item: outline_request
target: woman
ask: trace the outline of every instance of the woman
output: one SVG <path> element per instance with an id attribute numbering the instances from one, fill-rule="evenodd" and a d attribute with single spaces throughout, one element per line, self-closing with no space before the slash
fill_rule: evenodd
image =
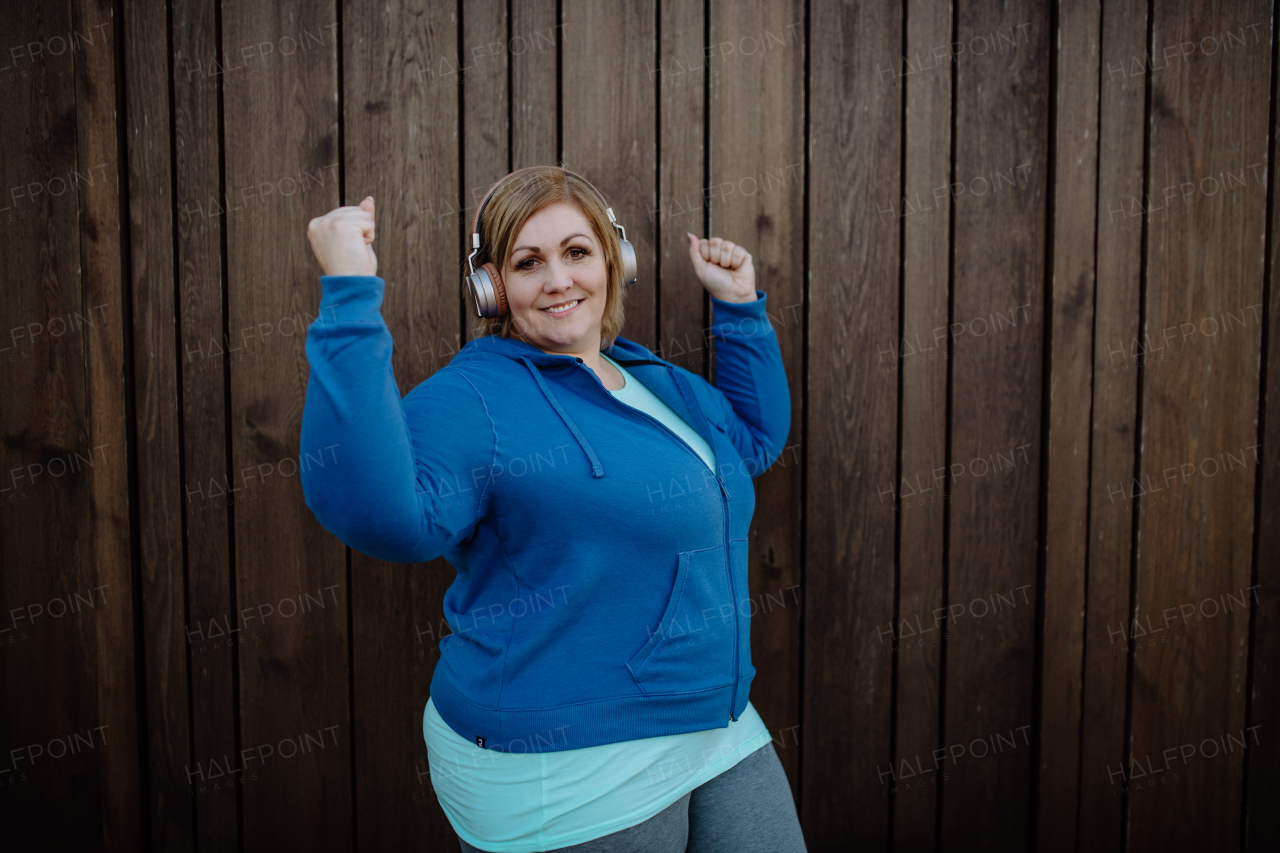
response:
<path id="1" fill-rule="evenodd" d="M 339 466 L 314 466 L 302 476 L 307 503 L 324 527 L 355 549 L 385 560 L 414 563 L 445 556 L 458 572 L 443 601 L 451 633 L 443 638 L 423 721 L 433 787 L 465 851 L 804 851 L 789 787 L 764 724 L 747 699 L 751 680 L 747 537 L 754 504 L 753 480 L 778 457 L 789 431 L 790 401 L 780 354 L 748 252 L 730 242 L 687 235 L 692 263 L 716 310 L 717 382 L 714 386 L 619 335 L 623 320 L 624 251 L 599 192 L 582 178 L 556 166 L 516 171 L 493 187 L 475 214 L 476 266 L 486 265 L 498 297 L 484 332 L 401 400 L 392 371 L 392 339 L 380 313 L 384 281 L 376 276 L 374 200 L 336 209 L 309 224 L 309 239 L 323 272 L 321 309 L 306 342 L 311 371 L 302 423 L 302 447 L 338 445 Z"/>

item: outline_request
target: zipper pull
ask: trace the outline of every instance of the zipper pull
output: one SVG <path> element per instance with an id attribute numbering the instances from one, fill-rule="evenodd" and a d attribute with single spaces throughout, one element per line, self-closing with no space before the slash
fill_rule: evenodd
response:
<path id="1" fill-rule="evenodd" d="M 717 472 L 717 480 L 721 488 L 726 500 L 731 500 L 731 496 L 728 489 L 721 476 Z"/>

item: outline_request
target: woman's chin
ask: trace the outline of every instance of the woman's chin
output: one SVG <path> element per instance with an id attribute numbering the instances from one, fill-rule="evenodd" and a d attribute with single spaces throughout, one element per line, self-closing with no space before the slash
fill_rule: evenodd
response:
<path id="1" fill-rule="evenodd" d="M 579 321 L 560 323 L 543 321 L 530 330 L 528 340 L 543 349 L 569 349 L 584 339 L 594 328 L 598 335 L 599 323 L 592 327 L 589 322 Z"/>

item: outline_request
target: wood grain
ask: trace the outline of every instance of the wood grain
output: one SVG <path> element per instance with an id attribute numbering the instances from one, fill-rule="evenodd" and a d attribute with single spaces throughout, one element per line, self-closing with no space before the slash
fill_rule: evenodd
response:
<path id="1" fill-rule="evenodd" d="M 883 850 L 889 843 L 890 804 L 876 774 L 891 763 L 892 657 L 882 655 L 876 628 L 893 624 L 895 522 L 879 512 L 878 490 L 895 478 L 897 433 L 897 384 L 874 381 L 876 343 L 896 338 L 899 328 L 899 242 L 879 237 L 877 209 L 900 195 L 901 92 L 883 87 L 875 69 L 898 59 L 903 41 L 901 8 L 897 5 L 814 3 L 810 9 L 810 71 L 808 207 L 807 383 L 805 524 L 802 822 L 812 849 L 854 845 Z M 783 517 L 780 505 L 761 501 L 756 514 L 765 519 Z M 784 356 L 791 359 L 794 333 L 784 336 Z"/>
<path id="2" fill-rule="evenodd" d="M 1276 340 L 1280 324 L 1280 284 L 1277 280 L 1277 246 L 1280 219 L 1276 219 L 1277 179 L 1274 167 L 1269 173 L 1268 197 L 1272 215 L 1269 242 L 1269 280 L 1260 317 L 1267 318 L 1266 349 L 1262 354 L 1266 380 L 1261 389 L 1259 433 L 1261 465 L 1258 470 L 1259 512 L 1253 526 L 1256 539 L 1252 581 L 1258 597 L 1251 602 L 1253 623 L 1250 641 L 1250 684 L 1247 726 L 1260 725 L 1260 732 L 1275 732 L 1280 726 L 1280 621 L 1277 617 L 1277 589 L 1280 585 L 1280 446 L 1280 341 Z M 1272 736 L 1252 744 L 1245 760 L 1246 809 L 1242 847 L 1250 853 L 1268 850 L 1280 843 L 1280 813 L 1270 805 L 1280 800 L 1280 742 Z M 1274 122 L 1271 130 L 1272 164 L 1278 162 L 1280 142 Z M 1276 98 L 1276 75 L 1280 69 L 1272 68 L 1272 98 Z"/>
<path id="3" fill-rule="evenodd" d="M 298 4 L 278 8 L 239 0 L 222 8 L 222 44 L 229 63 L 242 68 L 224 78 L 225 184 L 229 203 L 239 209 L 226 222 L 228 326 L 253 357 L 252 369 L 231 373 L 232 485 L 243 490 L 233 522 L 237 613 L 252 607 L 259 613 L 260 642 L 238 646 L 242 749 L 279 745 L 280 760 L 259 765 L 259 779 L 245 784 L 241 793 L 245 850 L 274 850 L 284 845 L 315 850 L 348 850 L 354 845 L 345 548 L 325 532 L 305 505 L 296 470 L 310 458 L 342 465 L 342 448 L 299 448 L 299 431 L 308 373 L 303 335 L 297 333 L 297 317 L 317 306 L 319 269 L 306 242 L 306 222 L 338 205 L 337 169 L 339 165 L 337 43 L 339 32 L 334 5 Z M 280 745 L 293 740 L 296 752 Z"/>
<path id="4" fill-rule="evenodd" d="M 212 762 L 240 752 L 238 650 L 242 646 L 256 647 L 262 636 L 254 610 L 247 617 L 235 601 L 231 526 L 239 505 L 230 453 L 229 408 L 230 376 L 254 369 L 256 361 L 227 324 L 224 242 L 229 221 L 240 214 L 223 181 L 223 143 L 220 132 L 220 100 L 243 60 L 231 61 L 222 53 L 216 8 L 210 3 L 179 0 L 172 7 L 174 178 L 177 226 L 179 322 L 183 417 L 183 471 L 181 502 L 186 524 L 187 596 L 184 643 L 190 670 L 192 757 L 180 767 L 193 802 L 198 849 L 230 852 L 240 849 L 240 791 L 235 780 L 253 781 L 252 776 L 215 777 Z"/>
<path id="5" fill-rule="evenodd" d="M 114 124 L 102 121 L 115 107 L 114 76 L 102 74 L 114 62 L 112 19 L 78 3 L 51 8 L 9 5 L 0 11 L 0 29 L 6 41 L 0 171 L 6 189 L 0 210 L 0 261 L 7 273 L 0 281 L 5 329 L 0 376 L 0 457 L 5 475 L 0 487 L 0 602 L 4 608 L 0 678 L 0 740 L 5 746 L 3 822 L 7 847 L 48 849 L 95 849 L 110 843 L 134 846 L 140 842 L 140 825 L 127 490 L 128 454 L 122 379 L 124 310 L 120 260 L 120 204 Z M 115 792 L 103 785 L 113 772 L 121 774 Z"/>
<path id="6" fill-rule="evenodd" d="M 510 118 L 512 131 L 511 150 L 511 168 L 517 169 L 533 165 L 555 164 L 561 160 L 558 110 L 559 96 L 557 72 L 564 27 L 557 17 L 557 0 L 524 0 L 510 3 L 510 38 L 508 50 L 511 73 Z"/>
<path id="7" fill-rule="evenodd" d="M 952 63 L 943 50 L 940 58 L 933 48 L 951 43 L 952 16 L 949 5 L 916 1 L 908 5 L 905 55 L 886 49 L 874 69 L 875 83 L 886 99 L 904 98 L 906 109 L 902 194 L 892 190 L 876 203 L 875 235 L 882 240 L 900 239 L 902 247 L 902 335 L 879 330 L 872 372 L 877 390 L 883 395 L 901 394 L 900 473 L 875 487 L 880 524 L 892 524 L 896 512 L 899 534 L 899 593 L 895 617 L 874 631 L 879 653 L 896 656 L 897 678 L 894 755 L 895 775 L 877 776 L 882 792 L 897 786 L 893 801 L 893 847 L 900 851 L 932 849 L 937 832 L 937 774 L 907 775 L 917 756 L 927 756 L 938 746 L 942 627 L 933 616 L 942 605 L 945 487 L 931 473 L 946 463 L 947 342 L 951 203 L 946 189 L 950 176 Z M 940 199 L 933 191 L 943 186 Z"/>
<path id="8" fill-rule="evenodd" d="M 141 792 L 139 773 L 137 707 L 129 489 L 125 330 L 127 322 L 122 308 L 108 321 L 90 328 L 85 336 L 86 405 L 91 443 L 119 448 L 111 464 L 94 468 L 90 478 L 93 549 L 87 574 L 95 586 L 112 587 L 122 593 L 94 624 L 96 631 L 93 663 L 100 720 L 115 731 L 114 747 L 101 753 L 99 783 L 103 798 L 102 835 L 107 847 L 136 848 L 142 844 L 141 816 L 136 808 Z M 116 117 L 118 113 L 115 42 L 106 39 L 118 26 L 110 0 L 76 0 L 72 4 L 72 31 L 83 32 L 105 23 L 99 50 L 83 52 L 76 60 L 76 143 L 80 164 L 113 163 L 116 178 L 87 185 L 79 197 L 81 299 L 85 309 L 104 303 L 126 304 L 121 223 L 126 213 L 121 194 L 125 158 L 117 147 Z"/>
<path id="9" fill-rule="evenodd" d="M 951 467 L 944 704 L 941 749 L 947 749 L 942 785 L 941 848 L 970 849 L 975 838 L 1006 850 L 1028 846 L 1034 657 L 1036 571 L 1040 477 L 1044 294 L 1045 194 L 1048 174 L 1049 26 L 1038 4 L 1011 3 L 1002 10 L 958 8 L 955 40 L 966 48 L 956 60 L 953 182 L 955 186 L 951 439 L 948 463 Z"/>
<path id="10" fill-rule="evenodd" d="M 148 780 L 151 845 L 153 850 L 195 850 L 194 801 L 184 768 L 192 764 L 186 632 L 187 614 L 184 552 L 181 425 L 178 308 L 175 304 L 172 148 L 169 91 L 168 11 L 164 2 L 130 5 L 122 22 L 124 27 L 129 209 L 130 258 L 133 308 L 133 376 L 137 413 L 137 467 L 139 506 L 139 550 L 144 605 L 142 619 L 146 653 Z"/>
<path id="11" fill-rule="evenodd" d="M 1138 343 L 1142 244 L 1142 219 L 1125 214 L 1144 193 L 1144 101 L 1147 83 L 1140 61 L 1135 75 L 1134 60 L 1146 55 L 1147 3 L 1135 0 L 1105 4 L 1103 9 L 1098 151 L 1097 272 L 1094 327 L 1088 557 L 1082 693 L 1077 850 L 1117 851 L 1125 848 L 1124 799 L 1108 779 L 1107 770 L 1124 765 L 1128 659 L 1125 636 L 1129 619 L 1133 532 L 1132 502 L 1118 484 L 1132 483 L 1137 449 L 1137 377 L 1141 356 Z"/>
<path id="12" fill-rule="evenodd" d="M 1058 5 L 1054 143 L 1051 313 L 1047 418 L 1047 463 L 1045 469 L 1043 555 L 1043 636 L 1053 640 L 1042 644 L 1041 661 L 1036 843 L 1038 850 L 1073 853 L 1076 843 L 1086 566 L 1088 540 L 1093 331 L 1097 194 L 1100 6 L 1096 0 L 1066 0 Z"/>
<path id="13" fill-rule="evenodd" d="M 1198 338 L 1175 336 L 1178 357 L 1142 373 L 1139 518 L 1134 617 L 1149 633 L 1129 642 L 1132 661 L 1130 756 L 1151 772 L 1140 778 L 1128 763 L 1129 850 L 1162 850 L 1170 847 L 1231 848 L 1239 846 L 1244 746 L 1228 744 L 1227 735 L 1245 742 L 1247 637 L 1253 603 L 1250 596 L 1261 328 L 1251 312 L 1261 307 L 1267 193 L 1258 175 L 1267 158 L 1269 104 L 1255 93 L 1266 90 L 1272 75 L 1265 39 L 1254 40 L 1249 28 L 1270 19 L 1269 3 L 1208 3 L 1194 10 L 1155 5 L 1151 33 L 1152 45 L 1195 45 L 1172 67 L 1155 75 L 1150 96 L 1147 190 L 1146 279 L 1143 333 L 1153 341 L 1167 340 L 1166 329 L 1195 323 Z M 1225 32 L 1245 35 L 1244 43 L 1214 51 L 1206 38 L 1222 39 Z M 1167 750 L 1180 750 L 1185 744 L 1196 744 L 1194 754 L 1168 768 Z M 1167 188 L 1195 185 L 1187 194 Z"/>

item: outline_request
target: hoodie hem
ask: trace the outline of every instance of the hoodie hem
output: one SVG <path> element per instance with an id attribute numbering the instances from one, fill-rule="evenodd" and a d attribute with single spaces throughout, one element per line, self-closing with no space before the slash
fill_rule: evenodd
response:
<path id="1" fill-rule="evenodd" d="M 550 752 L 584 748 L 604 744 L 727 727 L 735 683 L 704 691 L 626 696 L 590 700 L 537 709 L 492 709 L 473 703 L 458 692 L 444 674 L 444 668 L 438 665 L 431 684 L 431 699 L 442 719 L 462 737 L 485 748 L 517 753 Z M 737 680 L 739 708 L 733 709 L 737 717 L 745 707 L 753 672 Z"/>

